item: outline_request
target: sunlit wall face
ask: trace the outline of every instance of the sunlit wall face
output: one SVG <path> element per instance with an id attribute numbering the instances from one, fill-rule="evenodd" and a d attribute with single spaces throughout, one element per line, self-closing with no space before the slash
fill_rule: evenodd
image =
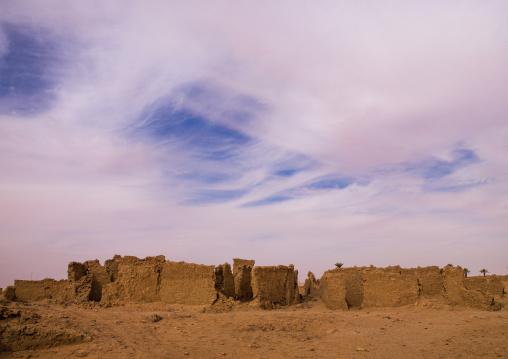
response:
<path id="1" fill-rule="evenodd" d="M 13 279 L 65 278 L 67 262 L 110 258 L 115 254 L 143 256 L 165 254 L 167 259 L 218 265 L 235 257 L 254 258 L 257 265 L 294 264 L 302 276 L 310 270 L 318 276 L 338 262 L 352 265 L 400 265 L 404 267 L 453 264 L 465 266 L 475 274 L 483 267 L 496 274 L 507 274 L 508 139 L 508 5 L 505 1 L 437 3 L 400 1 L 351 3 L 331 1 L 314 5 L 283 1 L 206 4 L 199 2 L 110 2 L 18 1 L 0 3 L 0 288 L 13 284 Z"/>

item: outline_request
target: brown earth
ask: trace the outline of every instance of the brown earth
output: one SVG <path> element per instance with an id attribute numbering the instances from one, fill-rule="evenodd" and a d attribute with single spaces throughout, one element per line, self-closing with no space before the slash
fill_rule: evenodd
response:
<path id="1" fill-rule="evenodd" d="M 50 300 L 23 303 L 4 301 L 0 307 L 0 358 L 285 358 L 508 358 L 508 306 L 497 312 L 485 311 L 459 306 L 434 306 L 431 302 L 419 305 L 344 311 L 334 311 L 327 309 L 320 299 L 311 299 L 301 304 L 266 310 L 255 308 L 251 305 L 224 299 L 213 306 L 187 306 L 158 303 L 131 304 L 109 307 L 94 302 L 83 304 L 67 304 Z"/>

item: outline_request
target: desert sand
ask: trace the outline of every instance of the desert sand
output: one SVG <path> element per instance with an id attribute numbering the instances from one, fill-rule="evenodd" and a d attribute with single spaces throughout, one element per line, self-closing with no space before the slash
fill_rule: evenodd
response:
<path id="1" fill-rule="evenodd" d="M 367 310 L 333 311 L 326 308 L 319 298 L 312 298 L 300 304 L 267 310 L 252 307 L 245 303 L 227 303 L 213 307 L 164 305 L 160 303 L 144 304 L 130 304 L 108 307 L 95 303 L 81 305 L 56 303 L 46 300 L 30 303 L 11 302 L 3 304 L 0 331 L 4 343 L 9 342 L 16 351 L 0 353 L 1 358 L 258 358 L 508 358 L 508 312 L 505 307 L 500 311 L 484 311 L 463 307 L 441 307 L 437 308 L 413 306 Z"/>

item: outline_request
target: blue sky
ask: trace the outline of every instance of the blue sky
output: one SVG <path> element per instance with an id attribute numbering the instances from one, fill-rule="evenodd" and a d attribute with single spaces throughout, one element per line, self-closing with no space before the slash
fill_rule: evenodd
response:
<path id="1" fill-rule="evenodd" d="M 259 265 L 296 264 L 302 282 L 309 269 L 319 276 L 337 262 L 353 265 L 400 265 L 404 267 L 459 264 L 476 273 L 485 266 L 491 273 L 507 274 L 508 228 L 506 221 L 508 197 L 508 67 L 508 6 L 504 1 L 435 3 L 398 1 L 353 3 L 329 1 L 318 4 L 286 2 L 234 3 L 99 1 L 71 5 L 58 0 L 43 2 L 21 1 L 0 3 L 0 287 L 11 285 L 14 279 L 64 278 L 68 261 L 111 258 L 114 254 L 143 256 L 163 254 L 169 259 L 216 265 L 240 257 L 256 259 Z"/>

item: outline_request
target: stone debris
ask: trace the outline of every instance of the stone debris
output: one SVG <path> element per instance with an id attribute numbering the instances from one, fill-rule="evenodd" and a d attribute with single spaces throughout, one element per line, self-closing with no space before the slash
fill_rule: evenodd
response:
<path id="1" fill-rule="evenodd" d="M 163 318 L 160 316 L 156 314 L 154 314 L 150 316 L 150 321 L 154 323 L 161 321 Z"/>

